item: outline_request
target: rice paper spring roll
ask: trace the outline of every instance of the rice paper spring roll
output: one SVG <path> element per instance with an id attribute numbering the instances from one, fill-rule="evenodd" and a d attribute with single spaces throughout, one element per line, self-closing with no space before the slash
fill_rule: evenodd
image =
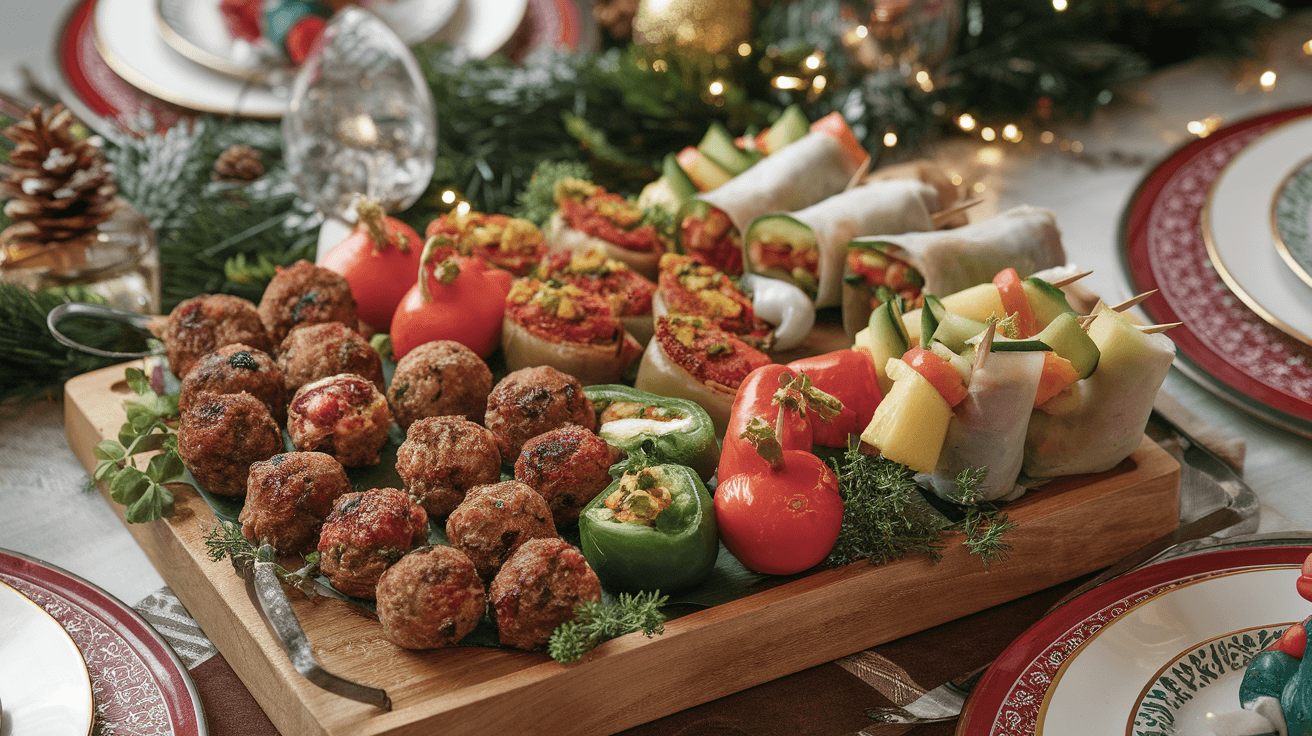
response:
<path id="1" fill-rule="evenodd" d="M 764 214 L 799 210 L 843 191 L 862 162 L 854 161 L 837 138 L 822 132 L 811 132 L 757 162 L 745 171 L 714 190 L 697 195 L 677 216 L 682 249 L 732 276 L 742 274 L 741 232 L 756 218 Z"/>
<path id="2" fill-rule="evenodd" d="M 1095 371 L 1034 411 L 1027 432 L 1023 473 L 1035 479 L 1077 474 L 1103 472 L 1114 467 L 1132 453 L 1140 443 L 1157 394 L 1175 355 L 1174 342 L 1160 334 L 1143 334 L 1126 316 L 1103 307 L 1088 329 L 1088 334 L 1100 351 L 1099 360 Z"/>
<path id="3" fill-rule="evenodd" d="M 989 281 L 1004 268 L 1014 268 L 1021 277 L 1065 264 L 1066 256 L 1053 212 L 1024 204 L 985 220 L 955 229 L 859 238 L 850 243 L 846 257 L 842 299 L 845 329 L 851 334 L 864 327 L 875 304 L 875 290 L 882 284 L 907 300 L 915 300 L 921 293 L 952 294 Z"/>
<path id="4" fill-rule="evenodd" d="M 983 364 L 971 372 L 967 396 L 955 409 L 938 463 L 930 480 L 934 493 L 949 500 L 956 489 L 955 479 L 966 468 L 987 468 L 987 473 L 976 489 L 976 498 L 981 501 L 1010 501 L 1025 491 L 1015 483 L 1021 469 L 1027 430 L 1044 363 L 1043 351 L 1025 352 L 990 352 Z"/>
<path id="5" fill-rule="evenodd" d="M 932 213 L 939 209 L 939 195 L 933 187 L 917 180 L 899 179 L 872 182 L 849 190 L 791 214 L 771 214 L 756 218 L 744 233 L 745 266 L 748 271 L 793 282 L 813 298 L 818 309 L 840 304 L 843 272 L 848 243 L 858 237 L 932 230 Z"/>

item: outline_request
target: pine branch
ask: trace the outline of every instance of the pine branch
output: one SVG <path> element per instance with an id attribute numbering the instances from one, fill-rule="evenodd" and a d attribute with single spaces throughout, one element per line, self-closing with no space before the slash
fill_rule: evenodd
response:
<path id="1" fill-rule="evenodd" d="M 15 398 L 32 398 L 57 387 L 73 376 L 112 364 L 118 359 L 99 357 L 71 349 L 57 342 L 46 327 L 46 314 L 56 306 L 66 302 L 90 302 L 103 303 L 104 299 L 90 290 L 79 287 L 56 288 L 35 292 L 14 284 L 0 284 L 0 400 Z M 81 334 L 76 332 L 71 336 L 89 343 L 100 337 L 99 345 L 108 349 L 124 346 L 116 342 L 104 343 L 104 335 Z"/>

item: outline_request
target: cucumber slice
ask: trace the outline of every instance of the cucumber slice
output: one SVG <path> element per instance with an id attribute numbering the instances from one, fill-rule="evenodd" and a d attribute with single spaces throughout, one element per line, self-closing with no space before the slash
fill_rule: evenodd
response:
<path id="1" fill-rule="evenodd" d="M 688 201 L 698 193 L 697 187 L 678 163 L 676 154 L 670 153 L 665 156 L 662 165 L 662 178 L 667 180 L 667 186 L 674 194 L 680 198 L 680 203 Z"/>
<path id="2" fill-rule="evenodd" d="M 1064 312 L 1057 315 L 1035 338 L 1051 346 L 1056 354 L 1070 361 L 1081 379 L 1089 377 L 1095 370 L 1099 362 L 1100 352 L 1098 347 L 1090 336 L 1080 327 L 1078 319 L 1074 312 Z"/>
<path id="3" fill-rule="evenodd" d="M 762 139 L 765 148 L 764 153 L 769 154 L 776 152 L 785 146 L 805 136 L 809 131 L 810 122 L 799 105 L 790 105 L 765 133 Z"/>
<path id="4" fill-rule="evenodd" d="M 703 138 L 697 147 L 702 154 L 715 162 L 732 175 L 740 174 L 751 166 L 756 161 L 735 145 L 733 137 L 723 125 L 717 121 L 711 124 Z"/>
<path id="5" fill-rule="evenodd" d="M 910 347 L 911 341 L 903 324 L 901 312 L 894 300 L 883 303 L 873 311 L 870 317 L 867 338 L 867 346 L 873 358 L 881 390 L 885 396 L 892 382 L 884 368 L 889 359 L 900 359 Z"/>
<path id="6" fill-rule="evenodd" d="M 787 281 L 799 287 L 814 299 L 818 290 L 816 274 L 801 268 L 784 269 L 777 266 L 766 266 L 762 264 L 765 243 L 776 244 L 786 244 L 791 252 L 817 248 L 817 239 L 813 229 L 785 213 L 760 216 L 751 222 L 743 236 L 747 270 Z"/>
<path id="7" fill-rule="evenodd" d="M 1022 287 L 1033 310 L 1037 326 L 1042 329 L 1049 325 L 1059 314 L 1073 312 L 1064 293 L 1060 289 L 1041 279 L 1029 277 L 1022 280 Z"/>
<path id="8" fill-rule="evenodd" d="M 1037 339 L 1015 340 L 1009 340 L 1002 338 L 995 338 L 991 347 L 990 352 L 1040 352 L 1051 351 L 1052 347 L 1042 341 Z"/>
<path id="9" fill-rule="evenodd" d="M 921 310 L 921 328 L 919 340 L 920 348 L 929 349 L 933 343 L 934 334 L 941 320 L 948 314 L 941 301 L 938 297 L 931 294 L 925 294 L 923 306 Z"/>
<path id="10" fill-rule="evenodd" d="M 946 313 L 939 323 L 932 336 L 932 340 L 941 343 L 954 352 L 960 353 L 967 348 L 967 340 L 979 336 L 987 328 L 985 323 L 950 313 Z"/>

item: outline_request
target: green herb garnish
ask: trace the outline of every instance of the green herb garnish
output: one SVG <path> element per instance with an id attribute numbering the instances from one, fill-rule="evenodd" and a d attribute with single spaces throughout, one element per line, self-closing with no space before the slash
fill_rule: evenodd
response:
<path id="1" fill-rule="evenodd" d="M 103 440 L 92 451 L 100 461 L 93 475 L 94 480 L 107 482 L 113 500 L 126 506 L 125 518 L 130 523 L 150 522 L 171 513 L 174 497 L 165 484 L 181 480 L 185 469 L 177 450 L 177 435 L 172 431 L 171 422 L 178 417 L 178 397 L 174 395 L 159 396 L 150 388 L 149 381 L 140 369 L 130 368 L 126 372 L 126 381 L 138 397 L 125 402 L 127 421 L 120 429 L 117 440 Z M 160 451 L 149 460 L 144 470 L 138 467 L 135 455 L 156 450 Z"/>
<path id="2" fill-rule="evenodd" d="M 666 616 L 659 610 L 669 598 L 656 591 L 635 594 L 620 593 L 613 603 L 595 602 L 583 602 L 576 609 L 576 620 L 561 624 L 552 635 L 548 643 L 548 652 L 553 659 L 563 663 L 575 661 L 602 642 L 640 630 L 649 637 L 662 633 Z"/>
<path id="3" fill-rule="evenodd" d="M 921 497 L 911 470 L 905 466 L 882 457 L 863 454 L 855 447 L 849 447 L 843 458 L 830 461 L 840 481 L 840 491 L 844 501 L 844 515 L 841 531 L 828 559 L 831 564 L 842 565 L 866 558 L 873 564 L 882 564 L 914 553 L 925 554 L 936 562 L 941 558 L 943 521 Z"/>
<path id="4" fill-rule="evenodd" d="M 258 549 L 245 538 L 240 525 L 219 520 L 215 526 L 206 533 L 205 542 L 209 559 L 217 563 L 227 558 L 243 578 L 250 579 L 253 575 L 255 562 L 276 562 L 271 554 L 267 554 Z M 304 557 L 307 565 L 296 571 L 290 571 L 275 563 L 274 570 L 281 582 L 297 589 L 311 599 L 320 593 L 314 583 L 314 576 L 318 574 L 319 553 L 314 552 Z"/>
<path id="5" fill-rule="evenodd" d="M 976 489 L 987 473 L 987 468 L 967 469 L 962 471 L 955 480 L 956 486 L 953 500 L 961 505 L 966 513 L 965 519 L 953 527 L 965 532 L 966 538 L 963 543 L 973 554 L 978 555 L 986 568 L 994 561 L 1006 561 L 1013 546 L 1003 541 L 1003 534 L 1015 526 L 1000 510 L 997 504 L 980 501 L 976 494 Z"/>

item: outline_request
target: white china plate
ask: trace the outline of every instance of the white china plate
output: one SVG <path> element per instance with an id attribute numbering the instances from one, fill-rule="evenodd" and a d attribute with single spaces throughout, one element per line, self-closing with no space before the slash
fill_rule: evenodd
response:
<path id="1" fill-rule="evenodd" d="M 232 76 L 267 83 L 281 75 L 288 80 L 295 70 L 286 60 L 261 56 L 251 44 L 230 37 L 219 8 L 220 0 L 158 0 L 157 9 L 160 32 L 165 41 L 180 54 L 202 65 Z M 377 15 L 394 30 L 408 46 L 428 40 L 451 20 L 461 4 L 460 0 L 365 0 L 359 4 Z"/>
<path id="2" fill-rule="evenodd" d="M 1272 213 L 1283 185 L 1307 160 L 1312 151 L 1312 118 L 1304 117 L 1277 126 L 1259 137 L 1235 156 L 1212 185 L 1202 216 L 1203 235 L 1210 259 L 1232 292 L 1265 321 L 1294 338 L 1312 345 L 1312 291 L 1284 261 L 1277 246 Z"/>
<path id="3" fill-rule="evenodd" d="M 26 734 L 90 734 L 93 723 L 94 704 L 89 672 L 82 656 L 72 638 L 49 613 L 12 587 L 0 582 L 0 709 L 0 734 L 19 736 Z"/>
<path id="4" fill-rule="evenodd" d="M 437 41 L 444 41 L 462 48 L 473 58 L 484 59 L 499 51 L 512 37 L 523 21 L 529 6 L 529 0 L 463 0 L 448 22 L 431 39 Z"/>
<path id="5" fill-rule="evenodd" d="M 1312 605 L 1297 594 L 1298 566 L 1246 570 L 1186 583 L 1155 596 L 1122 614 L 1081 644 L 1056 674 L 1044 700 L 1034 734 L 1092 733 L 1143 736 L 1150 733 L 1182 734 L 1197 733 L 1210 706 L 1228 710 L 1239 710 L 1238 687 L 1248 661 L 1273 639 L 1271 634 L 1307 617 Z"/>

